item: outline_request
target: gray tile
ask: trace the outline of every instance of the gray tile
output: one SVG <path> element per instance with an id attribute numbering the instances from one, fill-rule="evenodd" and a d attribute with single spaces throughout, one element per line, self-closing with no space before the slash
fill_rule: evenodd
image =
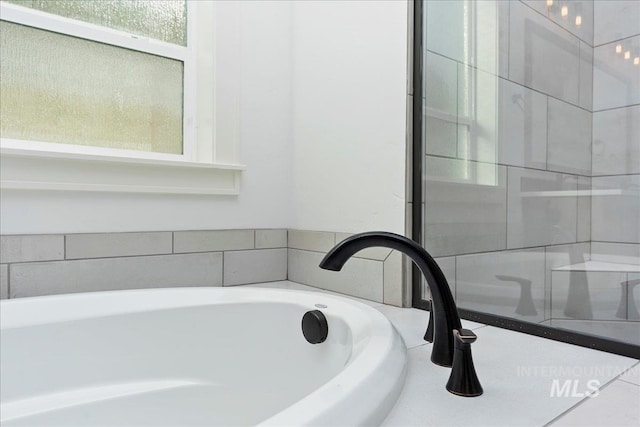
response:
<path id="1" fill-rule="evenodd" d="M 500 102 L 499 109 L 499 159 L 501 164 L 542 169 L 546 169 L 547 149 L 547 97 L 539 93 L 507 80 L 500 80 L 499 89 Z"/>
<path id="2" fill-rule="evenodd" d="M 601 390 L 598 395 L 587 399 L 581 404 L 569 412 L 551 425 L 555 427 L 568 426 L 636 426 L 640 425 L 640 390 L 639 386 L 622 381 L 615 381 Z M 629 404 L 629 402 L 635 402 L 635 404 Z"/>
<path id="3" fill-rule="evenodd" d="M 516 82 L 574 104 L 579 104 L 579 71 L 580 67 L 579 46 L 579 39 L 559 27 L 548 19 L 521 3 L 514 0 L 510 5 L 509 79 Z"/>
<path id="4" fill-rule="evenodd" d="M 610 0 L 606 1 L 596 1 L 594 5 L 595 10 L 594 35 L 594 44 L 595 46 L 629 37 L 640 33 L 640 5 L 637 1 L 621 0 Z"/>
<path id="5" fill-rule="evenodd" d="M 514 318 L 526 321 L 537 322 L 544 319 L 545 266 L 545 255 L 544 248 L 515 251 L 509 251 L 461 256 L 456 257 L 456 291 L 458 307 Z"/>
<path id="6" fill-rule="evenodd" d="M 448 283 L 455 300 L 456 296 L 456 257 L 443 257 L 434 259 L 442 271 Z"/>
<path id="7" fill-rule="evenodd" d="M 464 3 L 460 1 L 440 0 L 432 0 L 425 3 L 426 25 L 426 46 L 428 50 L 439 54 L 460 62 L 465 62 L 464 18 L 465 14 Z"/>
<path id="8" fill-rule="evenodd" d="M 577 217 L 577 241 L 581 242 L 590 241 L 591 239 L 591 197 L 590 195 L 592 186 L 591 177 L 578 176 L 578 194 Z"/>
<path id="9" fill-rule="evenodd" d="M 332 249 L 335 245 L 336 241 L 334 232 L 297 230 L 290 229 L 288 232 L 288 247 L 294 249 L 299 249 L 303 250 L 321 252 L 325 253 Z"/>
<path id="10" fill-rule="evenodd" d="M 9 285 L 8 266 L 7 264 L 0 264 L 0 299 L 7 299 L 9 294 L 9 288 L 8 290 Z"/>
<path id="11" fill-rule="evenodd" d="M 593 114 L 593 175 L 611 175 L 640 174 L 640 106 L 635 106 L 597 112 Z"/>
<path id="12" fill-rule="evenodd" d="M 110 233 L 88 234 L 75 234 L 67 235 L 65 241 L 66 259 L 79 259 L 109 257 L 144 255 L 170 254 L 172 251 L 172 232 L 145 232 L 143 233 Z"/>
<path id="13" fill-rule="evenodd" d="M 24 262 L 52 260 L 59 260 L 64 259 L 64 236 L 60 235 L 5 235 L 0 237 L 0 263 Z"/>
<path id="14" fill-rule="evenodd" d="M 593 48 L 588 44 L 581 41 L 580 44 L 580 71 L 579 84 L 580 82 L 579 91 L 579 106 L 587 110 L 592 111 L 593 107 Z"/>
<path id="15" fill-rule="evenodd" d="M 550 245 L 557 244 L 572 243 L 576 241 L 577 223 L 577 177 L 550 172 L 508 167 L 508 203 L 507 248 L 515 248 Z"/>
<path id="16" fill-rule="evenodd" d="M 590 249 L 591 245 L 588 243 L 577 243 L 565 245 L 552 246 L 546 247 L 545 254 L 545 319 L 551 318 L 551 296 L 552 270 L 561 267 L 582 263 L 589 260 L 590 254 Z"/>
<path id="17" fill-rule="evenodd" d="M 640 273 L 629 273 L 627 279 L 629 283 L 627 290 L 628 297 L 627 310 L 627 319 L 629 320 L 640 321 L 640 283 L 637 282 L 640 280 Z M 640 323 L 638 326 L 640 327 Z"/>
<path id="18" fill-rule="evenodd" d="M 563 28 L 591 45 L 593 42 L 593 24 L 594 18 L 593 13 L 593 0 L 572 0 L 568 2 L 554 1 L 549 7 L 546 0 L 523 0 L 524 3 Z M 561 13 L 562 6 L 568 7 L 568 17 L 563 17 Z M 581 18 L 581 25 L 576 25 L 576 18 L 579 14 Z"/>
<path id="19" fill-rule="evenodd" d="M 340 272 L 327 271 L 319 268 L 318 266 L 323 257 L 321 253 L 292 249 L 288 250 L 288 279 L 296 282 L 378 302 L 383 302 L 383 263 L 379 261 L 353 258 L 348 261 Z"/>
<path id="20" fill-rule="evenodd" d="M 474 3 L 474 32 L 470 40 L 464 36 L 470 34 L 465 27 L 466 14 L 465 3 L 461 1 L 441 0 L 431 0 L 425 3 L 426 15 L 426 39 L 427 49 L 462 63 L 468 64 L 493 74 L 506 76 L 507 62 L 509 24 L 508 19 L 508 2 L 498 1 L 483 1 Z M 469 49 L 471 44 L 474 50 Z"/>
<path id="21" fill-rule="evenodd" d="M 427 175 L 425 184 L 426 194 L 425 226 L 426 248 L 432 256 L 437 257 L 476 252 L 504 249 L 506 234 L 506 168 L 502 166 L 452 159 L 446 159 L 427 156 L 425 170 Z"/>
<path id="22" fill-rule="evenodd" d="M 442 115 L 447 115 L 454 118 L 457 116 L 457 63 L 450 59 L 427 51 L 425 58 L 425 98 L 427 113 L 431 110 Z"/>
<path id="23" fill-rule="evenodd" d="M 287 229 L 262 229 L 254 231 L 256 232 L 255 241 L 255 245 L 256 249 L 279 248 L 287 248 Z"/>
<path id="24" fill-rule="evenodd" d="M 265 288 L 280 289 L 297 290 L 309 292 L 316 292 L 321 291 L 317 288 L 300 284 L 295 282 L 289 281 L 279 281 L 273 282 L 250 284 L 246 285 L 248 287 L 256 287 Z"/>
<path id="25" fill-rule="evenodd" d="M 218 230 L 214 231 L 184 231 L 174 232 L 174 253 L 225 251 L 234 250 L 245 250 L 254 248 L 254 230 Z"/>
<path id="26" fill-rule="evenodd" d="M 222 253 L 206 253 L 201 254 L 169 255 L 65 261 L 29 263 L 11 265 L 10 273 L 10 298 L 94 291 L 183 286 L 220 286 L 222 282 Z"/>
<path id="27" fill-rule="evenodd" d="M 593 97 L 593 111 L 622 107 L 640 103 L 640 68 L 631 62 L 640 50 L 640 34 L 636 36 L 594 48 Z M 616 52 L 617 45 L 621 45 L 621 53 Z M 625 59 L 626 51 L 631 55 L 629 59 Z"/>
<path id="28" fill-rule="evenodd" d="M 636 264 L 640 264 L 640 244 L 613 243 L 603 242 L 598 242 L 594 241 L 591 245 L 591 259 L 595 261 L 601 261 L 617 263 Z"/>
<path id="29" fill-rule="evenodd" d="M 599 177 L 592 178 L 592 240 L 597 241 L 628 243 L 640 243 L 640 202 L 640 175 L 627 175 L 625 176 Z"/>
<path id="30" fill-rule="evenodd" d="M 397 251 L 393 251 L 384 262 L 383 267 L 383 300 L 384 304 L 390 304 L 401 308 L 403 304 L 403 276 L 402 272 L 403 268 L 403 255 Z"/>
<path id="31" fill-rule="evenodd" d="M 591 174 L 591 113 L 582 109 L 553 98 L 548 98 L 548 151 L 547 170 L 587 175 Z"/>
<path id="32" fill-rule="evenodd" d="M 496 164 L 498 160 L 498 152 L 497 139 L 498 133 L 496 116 L 498 115 L 499 104 L 498 89 L 500 79 L 495 75 L 464 65 L 460 64 L 458 68 L 458 119 L 460 123 L 467 123 L 466 132 L 458 130 L 458 157 L 469 160 L 474 160 Z"/>
<path id="33" fill-rule="evenodd" d="M 371 247 L 373 248 L 368 248 L 354 254 L 355 257 L 376 260 L 380 261 L 384 261 L 389 256 L 392 251 L 391 249 L 382 247 Z M 336 244 L 353 235 L 352 233 L 336 233 Z"/>
<path id="34" fill-rule="evenodd" d="M 285 280 L 287 277 L 287 248 L 281 248 L 279 249 L 266 249 L 256 250 L 224 252 L 224 286 Z"/>
<path id="35" fill-rule="evenodd" d="M 430 116 L 430 112 L 426 109 L 425 114 L 426 117 L 424 127 L 425 152 L 428 154 L 449 157 L 456 157 L 457 153 L 457 122 L 441 119 L 436 117 Z"/>
<path id="36" fill-rule="evenodd" d="M 626 284 L 627 274 L 618 272 L 578 271 L 557 271 L 552 271 L 551 296 L 552 305 L 551 314 L 552 319 L 607 320 L 626 320 L 626 309 L 627 299 Z"/>

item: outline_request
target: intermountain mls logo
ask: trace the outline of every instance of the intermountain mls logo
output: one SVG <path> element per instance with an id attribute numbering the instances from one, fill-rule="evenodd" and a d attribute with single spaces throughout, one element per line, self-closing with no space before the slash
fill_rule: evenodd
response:
<path id="1" fill-rule="evenodd" d="M 550 386 L 549 393 L 550 397 L 565 397 L 574 398 L 595 397 L 599 395 L 599 391 L 601 387 L 601 381 L 595 378 L 611 377 L 615 377 L 623 372 L 618 368 L 613 367 L 558 366 L 521 366 L 517 368 L 517 376 L 524 377 L 546 377 L 550 379 Z"/>
<path id="2" fill-rule="evenodd" d="M 553 379 L 551 384 L 550 397 L 576 397 L 580 398 L 585 397 L 596 397 L 599 393 L 600 381 L 592 379 L 585 382 L 578 379 L 566 379 L 568 380 Z"/>

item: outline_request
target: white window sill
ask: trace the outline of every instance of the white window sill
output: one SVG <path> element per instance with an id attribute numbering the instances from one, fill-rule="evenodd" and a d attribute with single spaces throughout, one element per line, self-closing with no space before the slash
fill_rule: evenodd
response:
<path id="1" fill-rule="evenodd" d="M 111 156 L 50 152 L 26 149 L 2 148 L 0 152 L 0 189 L 109 192 L 176 194 L 230 195 L 239 194 L 240 175 L 245 166 L 237 164 L 218 164 L 180 161 L 130 158 Z"/>

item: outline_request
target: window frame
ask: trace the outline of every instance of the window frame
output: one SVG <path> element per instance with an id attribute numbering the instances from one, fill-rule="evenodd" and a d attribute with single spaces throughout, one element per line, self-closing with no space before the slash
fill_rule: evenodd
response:
<path id="1" fill-rule="evenodd" d="M 229 75 L 239 66 L 238 58 L 228 54 L 223 46 L 218 46 L 220 38 L 218 28 L 226 30 L 225 39 L 233 45 L 239 43 L 239 30 L 215 24 L 230 19 L 236 22 L 240 17 L 239 5 L 187 1 L 187 47 L 129 33 L 0 1 L 0 17 L 5 21 L 118 47 L 181 61 L 183 65 L 183 154 L 160 153 L 100 147 L 0 138 L 0 189 L 30 189 L 203 194 L 238 194 L 240 173 L 245 167 L 238 162 L 239 90 L 237 79 Z M 166 179 L 158 178 L 156 185 L 142 178 L 136 169 L 163 169 L 166 173 Z M 195 90 L 199 80 L 214 87 L 211 91 Z M 88 162 L 102 172 L 93 174 L 86 167 Z M 126 175 L 129 184 L 115 174 Z M 207 75 L 214 75 L 213 81 L 207 81 Z M 150 175 L 163 175 L 150 171 Z M 211 31 L 209 23 L 215 25 Z"/>

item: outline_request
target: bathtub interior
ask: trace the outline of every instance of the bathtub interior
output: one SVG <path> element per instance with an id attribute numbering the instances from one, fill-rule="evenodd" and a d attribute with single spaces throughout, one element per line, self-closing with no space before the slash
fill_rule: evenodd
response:
<path id="1" fill-rule="evenodd" d="M 95 310 L 79 309 L 85 314 L 66 312 L 67 320 L 53 321 L 44 317 L 41 321 L 3 325 L 1 333 L 2 425 L 69 425 L 69 421 L 89 425 L 129 425 L 144 424 L 167 425 L 253 425 L 278 413 L 326 383 L 344 369 L 364 342 L 354 342 L 351 328 L 340 318 L 327 312 L 330 334 L 324 345 L 312 345 L 306 342 L 300 330 L 300 320 L 311 304 L 245 301 L 177 307 L 153 307 L 153 301 L 141 311 L 122 310 L 114 314 L 99 308 Z M 44 297 L 39 302 L 45 310 L 48 301 L 62 316 L 65 304 L 56 304 L 56 297 Z"/>

